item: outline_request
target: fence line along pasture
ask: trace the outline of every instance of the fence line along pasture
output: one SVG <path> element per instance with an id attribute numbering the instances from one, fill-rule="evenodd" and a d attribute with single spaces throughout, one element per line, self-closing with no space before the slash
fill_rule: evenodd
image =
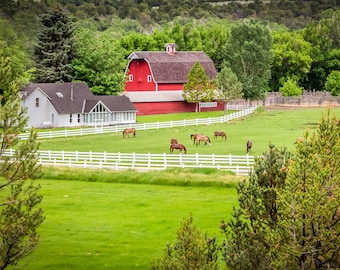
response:
<path id="1" fill-rule="evenodd" d="M 96 127 L 69 129 L 52 131 L 52 130 L 44 132 L 38 132 L 38 139 L 50 139 L 60 137 L 79 136 L 100 134 L 107 133 L 115 133 L 122 132 L 126 128 L 135 128 L 136 130 L 140 130 L 159 129 L 163 128 L 184 127 L 189 126 L 208 125 L 213 124 L 224 123 L 229 121 L 235 119 L 246 116 L 254 112 L 257 106 L 253 106 L 248 108 L 241 111 L 234 112 L 234 113 L 218 117 L 200 118 L 193 119 L 189 120 L 180 120 L 163 122 L 143 123 L 124 124 L 120 125 Z M 29 133 L 23 133 L 18 136 L 21 140 L 25 140 L 29 138 Z"/>
<path id="2" fill-rule="evenodd" d="M 88 152 L 81 152 L 41 150 L 42 151 L 38 151 L 38 162 L 43 165 L 50 166 L 63 166 L 83 168 L 109 169 L 118 170 L 126 169 L 145 170 L 164 170 L 170 168 L 212 168 L 220 170 L 225 170 L 233 172 L 237 175 L 248 175 L 249 171 L 252 170 L 255 161 L 253 156 L 248 155 L 244 156 L 228 155 L 219 155 L 211 154 L 207 155 L 199 154 L 162 154 L 149 154 L 128 153 Z M 14 150 L 11 149 L 3 153 L 4 155 L 11 156 L 14 154 Z"/>

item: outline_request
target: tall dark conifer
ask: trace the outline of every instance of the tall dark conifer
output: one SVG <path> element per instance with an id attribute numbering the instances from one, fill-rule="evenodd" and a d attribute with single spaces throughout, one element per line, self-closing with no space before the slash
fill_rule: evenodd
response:
<path id="1" fill-rule="evenodd" d="M 38 37 L 37 43 L 34 49 L 34 59 L 36 71 L 34 82 L 70 82 L 73 78 L 73 70 L 71 64 L 72 61 L 75 56 L 75 46 L 73 36 L 74 28 L 66 12 L 59 8 L 48 13 L 42 15 L 40 19 L 41 27 Z"/>

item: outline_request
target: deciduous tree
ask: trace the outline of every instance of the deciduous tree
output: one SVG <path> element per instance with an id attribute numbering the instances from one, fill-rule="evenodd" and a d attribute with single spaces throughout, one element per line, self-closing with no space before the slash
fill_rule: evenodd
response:
<path id="1" fill-rule="evenodd" d="M 219 73 L 217 75 L 216 84 L 218 88 L 219 92 L 219 100 L 223 102 L 224 102 L 224 113 L 226 116 L 227 103 L 234 100 L 242 98 L 243 94 L 242 89 L 242 83 L 238 81 L 236 74 L 232 72 L 232 70 L 228 67 L 223 67 Z"/>
<path id="2" fill-rule="evenodd" d="M 234 25 L 231 29 L 230 38 L 226 45 L 225 53 L 224 59 L 228 61 L 229 65 L 237 76 L 243 87 L 244 98 L 251 100 L 259 99 L 263 98 L 265 92 L 266 92 L 268 83 L 271 73 L 270 69 L 273 60 L 272 47 L 272 40 L 270 32 L 268 28 L 259 22 L 254 20 L 244 20 L 242 23 Z"/>
<path id="3" fill-rule="evenodd" d="M 211 101 L 217 98 L 217 93 L 216 93 L 214 84 L 210 80 L 206 73 L 204 68 L 200 62 L 196 62 L 193 66 L 188 75 L 188 82 L 184 84 L 183 95 L 184 100 L 190 103 L 196 103 L 196 112 L 200 111 L 199 110 L 199 102 L 204 102 Z"/>

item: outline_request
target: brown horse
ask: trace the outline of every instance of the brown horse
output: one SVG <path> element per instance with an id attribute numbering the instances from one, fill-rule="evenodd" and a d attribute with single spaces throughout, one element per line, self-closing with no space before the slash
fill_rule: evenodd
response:
<path id="1" fill-rule="evenodd" d="M 134 137 L 136 137 L 136 132 L 135 128 L 127 128 L 123 130 L 123 138 L 129 137 L 129 134 L 133 134 Z"/>
<path id="2" fill-rule="evenodd" d="M 170 147 L 170 153 L 173 153 L 174 150 L 178 150 L 179 152 L 179 153 L 183 151 L 184 151 L 184 155 L 185 153 L 186 155 L 187 151 L 186 147 L 182 144 L 171 144 Z"/>
<path id="3" fill-rule="evenodd" d="M 171 138 L 171 144 L 178 144 L 178 140 L 174 138 Z"/>
<path id="4" fill-rule="evenodd" d="M 248 140 L 247 143 L 247 154 L 251 151 L 252 145 L 252 141 Z"/>
<path id="5" fill-rule="evenodd" d="M 197 135 L 195 140 L 194 141 L 194 142 L 197 147 L 198 143 L 199 145 L 201 141 L 204 142 L 204 146 L 206 146 L 208 143 L 210 147 L 211 146 L 211 142 L 209 137 L 205 135 Z"/>
<path id="6" fill-rule="evenodd" d="M 216 141 L 219 135 L 222 139 L 227 140 L 227 136 L 225 132 L 221 131 L 215 131 L 214 134 L 214 138 Z"/>

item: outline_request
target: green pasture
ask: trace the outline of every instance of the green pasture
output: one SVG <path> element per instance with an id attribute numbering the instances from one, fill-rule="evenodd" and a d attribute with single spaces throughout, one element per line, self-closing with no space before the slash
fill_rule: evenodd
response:
<path id="1" fill-rule="evenodd" d="M 241 179 L 222 171 L 197 169 L 189 170 L 175 170 L 151 172 L 92 170 L 65 168 L 44 168 L 44 178 L 37 181 L 42 185 L 41 193 L 44 197 L 42 205 L 46 219 L 39 229 L 41 237 L 39 244 L 35 251 L 19 264 L 22 269 L 34 270 L 47 269 L 53 270 L 84 269 L 148 269 L 151 262 L 162 255 L 168 242 L 174 243 L 177 229 L 183 218 L 193 215 L 195 225 L 211 236 L 216 236 L 219 243 L 225 238 L 219 230 L 220 219 L 228 219 L 233 208 L 237 203 L 235 183 Z M 49 150 L 126 152 L 147 153 L 167 153 L 172 136 L 187 145 L 189 153 L 245 154 L 245 142 L 251 138 L 254 143 L 253 154 L 261 154 L 271 142 L 277 145 L 292 148 L 297 137 L 302 136 L 306 129 L 314 131 L 323 113 L 327 112 L 327 108 L 277 111 L 260 110 L 250 116 L 223 124 L 216 125 L 142 131 L 137 131 L 137 138 L 122 139 L 121 134 L 107 134 L 47 140 L 42 140 L 40 149 Z M 213 141 L 212 147 L 195 147 L 190 140 L 190 133 L 205 133 L 211 135 L 216 130 L 225 130 L 229 136 L 227 142 Z M 175 120 L 177 115 L 151 116 L 144 121 L 154 121 L 153 117 L 167 121 L 167 116 Z M 334 108 L 331 110 L 339 117 L 340 109 Z M 143 122 L 142 116 L 138 121 Z"/>
<path id="2" fill-rule="evenodd" d="M 253 141 L 252 155 L 259 155 L 267 148 L 270 142 L 278 146 L 285 146 L 289 149 L 293 148 L 296 138 L 302 136 L 306 130 L 314 131 L 321 118 L 322 114 L 327 112 L 327 108 L 319 108 L 317 109 L 301 109 L 274 111 L 259 110 L 253 114 L 243 118 L 234 120 L 221 124 L 181 127 L 153 130 L 137 131 L 136 138 L 127 138 L 123 139 L 121 133 L 94 135 L 80 137 L 64 138 L 41 140 L 40 150 L 90 151 L 97 152 L 146 153 L 169 153 L 170 139 L 175 138 L 187 147 L 188 154 L 224 154 L 243 155 L 246 153 L 246 143 L 249 139 Z M 212 142 L 212 146 L 208 147 L 200 146 L 196 147 L 191 140 L 190 135 L 194 133 L 199 133 L 208 135 Z M 168 121 L 175 118 L 175 115 L 158 115 L 146 117 L 139 117 L 138 122 L 148 121 L 153 120 Z M 228 137 L 227 141 L 223 141 L 219 138 L 216 142 L 213 137 L 213 133 L 217 130 L 226 132 Z M 330 110 L 340 116 L 340 108 L 333 108 Z M 214 112 L 214 116 L 223 115 L 223 111 L 219 112 Z M 182 120 L 186 115 L 181 115 Z M 208 117 L 205 113 L 202 117 Z M 193 117 L 193 113 L 189 116 Z"/>
<path id="3" fill-rule="evenodd" d="M 52 269 L 59 270 L 80 269 L 84 270 L 119 269 L 148 269 L 152 261 L 161 257 L 168 242 L 174 243 L 176 236 L 176 230 L 180 225 L 183 218 L 193 214 L 194 224 L 209 236 L 216 236 L 218 240 L 223 241 L 223 235 L 219 229 L 220 220 L 230 218 L 231 209 L 237 202 L 235 186 L 194 186 L 183 182 L 172 185 L 153 185 L 147 184 L 147 177 L 143 176 L 145 183 L 136 184 L 116 183 L 121 180 L 113 178 L 130 178 L 122 173 L 93 171 L 77 171 L 82 177 L 82 181 L 72 181 L 75 172 L 70 169 L 48 169 L 44 178 L 38 181 L 42 187 L 43 200 L 42 205 L 46 219 L 39 229 L 41 237 L 38 247 L 33 253 L 20 263 L 21 269 L 32 270 Z M 171 172 L 173 180 L 179 174 L 178 178 L 194 178 L 194 174 L 187 172 Z M 161 172 L 149 173 L 149 178 L 154 178 L 158 176 L 159 180 L 167 176 Z M 210 177 L 217 181 L 220 176 L 213 173 Z M 140 176 L 138 172 L 127 172 L 131 179 L 135 173 Z M 54 176 L 55 180 L 49 178 Z"/>

